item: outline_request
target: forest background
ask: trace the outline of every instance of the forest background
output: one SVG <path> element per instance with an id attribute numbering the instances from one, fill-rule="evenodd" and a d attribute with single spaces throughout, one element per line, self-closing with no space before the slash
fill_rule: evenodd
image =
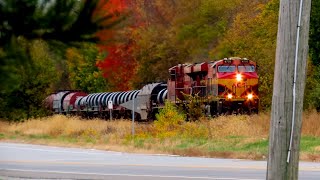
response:
<path id="1" fill-rule="evenodd" d="M 151 82 L 165 82 L 168 77 L 168 68 L 180 63 L 190 63 L 217 60 L 226 57 L 246 57 L 257 62 L 259 66 L 259 91 L 263 110 L 269 110 L 271 104 L 278 22 L 279 0 L 190 0 L 186 1 L 176 0 L 103 0 L 81 1 L 76 0 L 54 1 L 24 0 L 20 1 L 2 0 L 0 6 L 0 119 L 17 120 L 47 115 L 47 111 L 42 108 L 42 102 L 46 96 L 55 91 L 68 89 L 85 91 L 89 93 L 109 91 L 122 91 L 141 88 L 145 84 Z M 320 1 L 312 0 L 309 49 L 308 70 L 304 104 L 304 109 L 315 109 L 320 110 Z"/>

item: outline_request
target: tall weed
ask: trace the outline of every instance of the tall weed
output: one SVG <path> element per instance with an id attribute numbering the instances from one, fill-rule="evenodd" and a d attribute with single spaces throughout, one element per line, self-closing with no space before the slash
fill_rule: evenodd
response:
<path id="1" fill-rule="evenodd" d="M 95 137 L 106 136 L 110 135 L 115 136 L 122 138 L 126 136 L 131 133 L 131 126 L 130 122 L 124 120 L 110 121 L 105 121 L 97 119 L 89 120 L 82 119 L 78 117 L 69 117 L 61 115 L 56 115 L 48 117 L 37 119 L 26 120 L 25 122 L 17 123 L 10 124 L 7 128 L 7 132 L 18 132 L 22 134 L 28 135 L 33 134 L 39 135 L 44 134 L 49 135 L 54 137 L 61 136 L 74 137 L 72 138 L 83 137 Z"/>
<path id="2" fill-rule="evenodd" d="M 168 101 L 165 102 L 165 106 L 164 108 L 160 110 L 159 114 L 156 115 L 156 119 L 157 119 L 154 123 L 155 129 L 157 132 L 157 136 L 160 137 L 172 137 L 177 135 L 181 126 L 185 121 L 186 115 L 178 111 L 178 109 L 175 105 Z"/>
<path id="3" fill-rule="evenodd" d="M 310 112 L 304 113 L 302 125 L 302 133 L 303 135 L 312 136 L 320 137 L 320 113 L 315 110 L 311 111 Z"/>

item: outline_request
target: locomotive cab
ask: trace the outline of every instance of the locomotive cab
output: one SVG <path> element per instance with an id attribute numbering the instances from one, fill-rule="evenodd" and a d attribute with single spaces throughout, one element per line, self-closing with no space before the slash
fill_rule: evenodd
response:
<path id="1" fill-rule="evenodd" d="M 234 58 L 226 58 L 222 60 L 216 61 L 211 64 L 212 72 L 212 81 L 210 90 L 209 94 L 213 96 L 211 104 L 213 107 L 212 109 L 213 113 L 221 114 L 222 113 L 240 113 L 244 111 L 249 113 L 258 111 L 259 98 L 258 93 L 258 76 L 256 70 L 256 63 L 245 58 L 241 59 L 236 57 Z"/>

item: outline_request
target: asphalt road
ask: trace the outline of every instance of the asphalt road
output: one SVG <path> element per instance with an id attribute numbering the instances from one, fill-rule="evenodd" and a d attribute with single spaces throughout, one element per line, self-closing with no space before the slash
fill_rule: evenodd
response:
<path id="1" fill-rule="evenodd" d="M 234 159 L 195 158 L 191 157 L 185 157 L 161 155 L 153 155 L 125 153 L 87 149 L 53 147 L 36 145 L 7 143 L 0 143 L 0 179 L 97 179 L 127 179 L 134 180 L 147 179 L 157 180 L 200 179 L 231 180 L 259 180 L 265 179 L 266 169 L 266 161 L 253 161 Z M 301 180 L 318 180 L 320 176 L 320 163 L 300 162 L 300 168 L 299 175 Z"/>

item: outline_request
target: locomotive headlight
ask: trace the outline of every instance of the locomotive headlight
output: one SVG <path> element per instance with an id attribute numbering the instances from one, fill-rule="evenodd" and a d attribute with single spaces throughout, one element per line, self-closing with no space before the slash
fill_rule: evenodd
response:
<path id="1" fill-rule="evenodd" d="M 253 94 L 248 94 L 247 97 L 250 101 L 253 97 Z"/>
<path id="2" fill-rule="evenodd" d="M 232 99 L 233 95 L 232 94 L 228 94 L 227 97 L 228 99 Z"/>
<path id="3" fill-rule="evenodd" d="M 237 82 L 238 81 L 242 81 L 242 75 L 241 74 L 237 74 L 236 77 Z"/>

